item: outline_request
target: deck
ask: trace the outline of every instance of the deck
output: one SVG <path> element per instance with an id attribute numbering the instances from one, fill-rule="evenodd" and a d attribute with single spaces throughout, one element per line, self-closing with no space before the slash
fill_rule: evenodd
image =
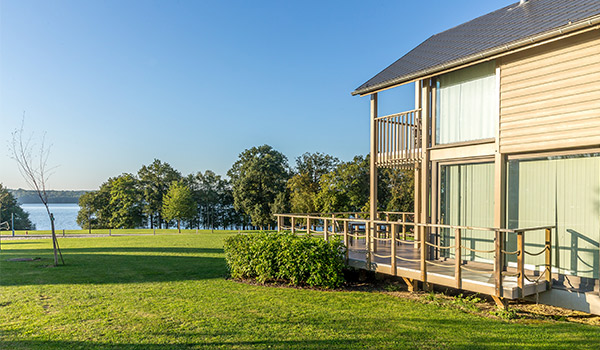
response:
<path id="1" fill-rule="evenodd" d="M 420 248 L 415 248 L 414 241 L 396 241 L 396 270 L 394 274 L 391 262 L 391 242 L 383 242 L 377 243 L 375 252 L 371 253 L 371 264 L 367 268 L 367 258 L 366 239 L 354 239 L 348 246 L 348 262 L 351 267 L 372 270 L 377 272 L 420 281 L 421 277 L 420 256 Z M 456 272 L 456 259 L 427 259 L 426 278 L 428 283 L 447 287 L 456 288 L 489 295 L 495 295 L 495 284 L 494 265 L 490 263 L 467 261 L 461 261 L 461 283 L 457 285 Z M 521 297 L 515 268 L 508 268 L 508 273 L 515 276 L 503 276 L 502 287 L 502 296 L 507 299 L 516 299 L 546 291 L 548 287 L 547 281 L 541 280 L 532 282 L 526 279 L 524 283 L 523 293 Z M 533 277 L 538 273 L 526 270 L 526 274 Z"/>
<path id="2" fill-rule="evenodd" d="M 413 217 L 412 213 L 389 213 L 384 213 L 387 220 L 370 220 L 355 214 L 348 218 L 346 213 L 314 214 L 277 214 L 279 230 L 288 230 L 297 234 L 308 234 L 320 236 L 327 240 L 337 235 L 342 239 L 346 247 L 346 255 L 349 266 L 378 272 L 403 278 L 411 288 L 419 281 L 425 283 L 454 288 L 490 295 L 498 300 L 522 298 L 549 290 L 551 286 L 551 232 L 553 226 L 515 229 L 483 228 L 447 225 L 414 223 L 408 220 Z M 493 241 L 494 249 L 479 252 L 491 255 L 491 260 L 479 261 L 468 260 L 469 255 L 462 252 L 477 251 L 466 245 L 462 232 L 468 230 L 476 230 L 488 232 Z M 544 248 L 538 252 L 531 253 L 525 249 L 524 238 L 526 232 L 545 231 L 545 241 L 541 243 Z M 430 233 L 437 229 L 448 229 L 454 234 L 453 238 L 455 243 L 451 246 L 441 246 L 423 237 L 433 237 Z M 525 268 L 526 256 L 536 256 L 545 254 L 545 263 L 534 270 Z M 516 235 L 517 250 L 505 251 L 505 243 L 509 235 Z M 517 260 L 516 264 L 507 264 L 506 257 L 510 255 L 514 256 Z M 439 258 L 440 255 L 447 255 L 451 258 Z M 440 254 L 443 250 L 452 254 Z"/>

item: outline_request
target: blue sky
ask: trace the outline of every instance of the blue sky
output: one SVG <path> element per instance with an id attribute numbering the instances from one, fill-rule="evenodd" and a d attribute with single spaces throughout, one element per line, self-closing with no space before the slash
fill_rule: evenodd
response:
<path id="1" fill-rule="evenodd" d="M 0 0 L 0 150 L 0 182 L 10 188 L 27 187 L 7 149 L 12 133 L 20 124 L 25 112 L 25 130 L 39 140 L 43 133 L 52 146 L 49 164 L 57 166 L 47 186 L 53 189 L 95 189 L 109 177 L 136 170 L 158 158 L 186 174 L 209 169 L 223 176 L 244 149 L 267 143 L 287 156 L 292 166 L 296 157 L 305 152 L 324 152 L 345 160 L 368 152 L 369 98 L 351 97 L 350 92 L 430 36 L 514 2 L 493 0 L 421 1 L 138 1 L 52 1 Z M 387 114 L 412 109 L 413 85 L 384 92 L 380 98 L 380 114 Z"/>

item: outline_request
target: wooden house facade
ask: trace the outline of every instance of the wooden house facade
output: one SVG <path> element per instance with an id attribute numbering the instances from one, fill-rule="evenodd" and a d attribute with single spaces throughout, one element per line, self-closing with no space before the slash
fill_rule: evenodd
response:
<path id="1" fill-rule="evenodd" d="M 414 167 L 416 174 L 415 222 L 425 224 L 457 225 L 511 229 L 552 225 L 551 272 L 550 289 L 535 296 L 541 302 L 600 314 L 599 278 L 600 274 L 600 63 L 600 1 L 580 1 L 529 0 L 514 4 L 433 37 L 356 90 L 354 94 L 371 97 L 371 110 L 372 198 L 376 199 L 376 176 L 378 167 Z M 414 117 L 407 119 L 413 125 L 401 131 L 396 120 L 398 115 L 378 116 L 378 92 L 411 82 L 416 85 Z M 477 251 L 463 252 L 462 259 L 491 260 L 491 254 L 484 252 L 496 238 L 488 232 L 467 231 L 460 238 Z M 420 228 L 426 240 L 442 246 L 455 244 L 452 230 L 428 226 Z M 545 245 L 544 233 L 532 231 L 523 238 L 525 250 L 537 251 Z M 524 264 L 533 271 L 544 265 L 544 256 L 538 255 Z M 434 60 L 433 64 L 422 67 L 411 63 L 412 56 Z M 500 243 L 506 248 L 516 245 L 516 239 L 507 238 Z M 504 256 L 508 267 L 517 261 L 516 256 Z M 452 252 L 438 252 L 439 256 L 452 257 Z M 438 43 L 456 46 L 439 49 Z M 530 28 L 549 19 L 552 23 Z M 372 199 L 371 208 L 377 208 L 377 203 Z M 463 47 L 475 49 L 460 53 Z M 485 36 L 494 31 L 499 35 Z"/>
<path id="2" fill-rule="evenodd" d="M 371 212 L 361 219 L 359 215 L 279 215 L 279 227 L 310 232 L 318 222 L 324 236 L 342 235 L 349 249 L 348 259 L 356 265 L 403 277 L 410 286 L 436 284 L 490 294 L 501 304 L 507 299 L 534 298 L 540 302 L 600 314 L 600 83 L 600 0 L 529 0 L 513 4 L 433 36 L 356 89 L 353 94 L 370 98 Z M 415 169 L 415 213 L 381 213 L 377 211 L 377 170 L 383 167 Z M 410 83 L 415 85 L 415 105 L 412 110 L 383 116 L 378 113 L 379 96 L 383 91 Z"/>

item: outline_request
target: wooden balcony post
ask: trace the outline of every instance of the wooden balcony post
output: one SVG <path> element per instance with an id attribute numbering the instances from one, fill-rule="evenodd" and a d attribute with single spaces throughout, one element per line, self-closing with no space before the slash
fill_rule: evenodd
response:
<path id="1" fill-rule="evenodd" d="M 391 226 L 391 263 L 392 275 L 396 276 L 397 274 L 397 257 L 396 259 L 397 253 L 396 242 L 398 231 L 398 225 L 392 223 Z"/>
<path id="2" fill-rule="evenodd" d="M 311 221 L 310 216 L 307 216 L 306 219 L 306 234 L 309 235 L 311 234 L 311 229 L 310 224 L 311 226 Z"/>
<path id="3" fill-rule="evenodd" d="M 519 297 L 522 298 L 524 297 L 524 286 L 525 282 L 524 269 L 524 254 L 525 256 L 524 247 L 524 235 L 523 231 L 517 231 L 517 247 L 518 252 L 517 259 L 518 284 L 519 290 Z"/>
<path id="4" fill-rule="evenodd" d="M 552 269 L 551 260 L 552 256 L 551 255 L 551 229 L 547 228 L 545 230 L 545 262 L 546 276 L 546 280 L 548 283 L 548 287 L 547 285 L 548 290 L 552 288 L 552 272 L 551 267 Z"/>
<path id="5" fill-rule="evenodd" d="M 282 230 L 283 217 L 281 216 L 277 216 L 277 231 L 279 232 L 283 231 Z"/>
<path id="6" fill-rule="evenodd" d="M 327 241 L 329 240 L 328 231 L 328 221 L 329 220 L 325 219 L 323 221 L 323 237 L 325 241 Z"/>
<path id="7" fill-rule="evenodd" d="M 461 229 L 457 228 L 455 230 L 455 272 L 456 288 L 461 290 L 462 286 L 462 280 L 461 265 L 462 261 L 461 246 Z"/>
<path id="8" fill-rule="evenodd" d="M 291 221 L 291 231 L 294 235 L 295 233 L 295 217 L 292 216 L 290 219 Z"/>
<path id="9" fill-rule="evenodd" d="M 370 106 L 371 134 L 370 157 L 370 188 L 369 217 L 370 221 L 377 220 L 377 171 L 378 173 L 377 167 L 378 147 L 377 149 L 378 141 L 378 133 L 376 121 L 378 110 L 378 97 L 377 93 L 371 94 Z"/>
<path id="10" fill-rule="evenodd" d="M 504 244 L 504 232 L 497 230 L 495 232 L 495 247 L 494 264 L 495 286 L 495 295 L 498 297 L 503 297 L 503 281 L 504 261 L 504 257 L 502 252 Z"/>

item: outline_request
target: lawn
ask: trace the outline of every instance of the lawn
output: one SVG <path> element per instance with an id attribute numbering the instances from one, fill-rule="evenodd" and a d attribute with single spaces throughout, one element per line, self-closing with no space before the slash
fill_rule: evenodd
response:
<path id="1" fill-rule="evenodd" d="M 442 349 L 453 348 L 550 348 L 597 349 L 600 342 L 600 328 L 561 321 L 523 321 L 511 322 L 470 314 L 454 308 L 404 299 L 378 292 L 328 291 L 249 285 L 226 279 L 226 266 L 222 249 L 223 240 L 229 233 L 69 238 L 59 239 L 67 266 L 51 267 L 51 240 L 32 240 L 2 241 L 0 256 L 0 349 L 77 349 L 100 348 L 110 349 L 271 348 L 277 349 L 408 348 Z M 27 262 L 6 261 L 12 258 L 42 258 Z"/>

